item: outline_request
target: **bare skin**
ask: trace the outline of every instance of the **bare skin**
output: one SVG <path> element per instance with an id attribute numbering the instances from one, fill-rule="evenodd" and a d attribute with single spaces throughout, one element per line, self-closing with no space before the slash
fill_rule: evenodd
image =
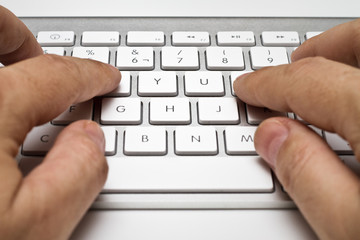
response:
<path id="1" fill-rule="evenodd" d="M 19 170 L 14 158 L 27 133 L 35 126 L 49 121 L 65 110 L 71 104 L 87 100 L 95 96 L 104 94 L 114 89 L 119 83 L 121 76 L 117 69 L 109 65 L 93 61 L 50 55 L 43 55 L 41 48 L 32 34 L 21 21 L 4 8 L 0 6 L 0 61 L 6 65 L 12 64 L 0 70 L 0 213 L 0 233 L 1 239 L 68 239 L 73 230 L 102 188 L 107 176 L 107 164 L 104 155 L 104 136 L 102 131 L 96 123 L 91 121 L 80 121 L 70 125 L 59 135 L 54 146 L 47 155 L 42 164 L 24 178 Z"/>
<path id="2" fill-rule="evenodd" d="M 238 97 L 249 104 L 257 106 L 263 106 L 280 111 L 294 112 L 311 124 L 325 130 L 337 133 L 349 142 L 358 160 L 360 159 L 360 69 L 360 19 L 336 27 L 318 36 L 307 41 L 292 54 L 292 64 L 266 68 L 243 76 L 236 80 L 234 84 L 235 91 Z M 257 151 L 274 170 L 278 178 L 297 205 L 302 213 L 321 239 L 358 239 L 360 235 L 358 224 L 360 220 L 360 185 L 359 178 L 344 165 L 337 156 L 319 136 L 308 127 L 294 120 L 283 118 L 275 118 L 264 121 L 259 127 L 255 135 L 255 146 Z"/>
<path id="3" fill-rule="evenodd" d="M 118 85 L 121 77 L 119 71 L 111 66 L 94 61 L 48 55 L 42 55 L 42 50 L 28 29 L 13 14 L 0 6 L 0 62 L 10 66 L 0 69 L 0 233 L 1 239 L 67 239 L 103 186 L 107 173 L 107 165 L 104 156 L 104 136 L 97 124 L 90 121 L 80 121 L 70 125 L 60 134 L 54 146 L 41 165 L 24 178 L 19 170 L 14 158 L 27 133 L 35 126 L 47 122 L 62 112 L 71 104 L 83 101 L 110 91 Z M 312 124 L 328 131 L 336 132 L 348 140 L 356 156 L 360 160 L 360 126 L 358 122 L 360 111 L 360 59 L 360 21 L 358 20 L 334 28 L 308 41 L 298 48 L 292 56 L 293 64 L 263 69 L 239 78 L 234 85 L 236 94 L 247 103 L 257 106 L 265 106 L 274 110 L 294 112 Z M 318 236 L 323 239 L 357 239 L 360 233 L 358 226 L 360 215 L 359 178 L 345 167 L 319 136 L 307 127 L 296 121 L 284 118 L 274 118 L 263 122 L 256 133 L 255 146 L 258 152 L 272 168 Z"/>

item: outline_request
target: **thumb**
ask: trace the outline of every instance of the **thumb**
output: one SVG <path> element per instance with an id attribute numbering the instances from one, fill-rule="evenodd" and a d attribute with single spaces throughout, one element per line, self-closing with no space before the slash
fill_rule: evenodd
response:
<path id="1" fill-rule="evenodd" d="M 340 160 L 337 156 L 317 134 L 307 127 L 300 123 L 290 119 L 282 118 L 274 118 L 265 121 L 260 125 L 255 135 L 255 146 L 258 152 L 273 169 L 279 180 L 297 205 L 299 209 L 321 239 L 346 239 L 350 236 L 359 236 L 360 231 L 357 225 L 360 219 L 359 214 L 359 180 Z"/>
<path id="2" fill-rule="evenodd" d="M 100 191 L 106 179 L 108 167 L 104 154 L 105 141 L 103 133 L 101 129 L 95 122 L 89 121 L 79 121 L 72 124 L 63 130 L 58 137 L 53 147 L 42 163 L 27 176 L 22 184 L 15 201 L 16 213 L 20 215 L 19 219 L 26 222 L 25 226 L 31 224 L 31 233 L 25 233 L 28 238 L 32 239 L 31 235 L 38 240 L 40 235 L 47 239 L 67 239 L 75 227 L 92 203 Z"/>

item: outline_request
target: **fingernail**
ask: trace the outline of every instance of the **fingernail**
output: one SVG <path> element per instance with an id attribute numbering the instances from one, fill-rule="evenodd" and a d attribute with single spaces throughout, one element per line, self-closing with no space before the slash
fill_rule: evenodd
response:
<path id="1" fill-rule="evenodd" d="M 99 148 L 102 152 L 105 152 L 105 141 L 104 134 L 102 130 L 97 123 L 96 123 L 92 121 L 88 121 L 84 129 L 88 135 Z"/>
<path id="2" fill-rule="evenodd" d="M 269 119 L 261 124 L 258 129 L 255 136 L 255 146 L 258 153 L 270 166 L 274 170 L 276 166 L 276 160 L 280 149 L 284 142 L 287 138 L 289 134 L 288 128 L 281 122 L 277 120 L 273 119 Z"/>

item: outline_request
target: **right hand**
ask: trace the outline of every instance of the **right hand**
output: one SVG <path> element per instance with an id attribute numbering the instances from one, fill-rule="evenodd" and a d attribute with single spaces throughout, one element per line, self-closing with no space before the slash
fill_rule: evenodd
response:
<path id="1" fill-rule="evenodd" d="M 238 97 L 250 105 L 265 107 L 284 112 L 293 112 L 308 122 L 324 130 L 337 133 L 349 142 L 357 159 L 360 161 L 360 19 L 336 27 L 316 37 L 309 39 L 294 52 L 292 56 L 293 63 L 274 67 L 265 68 L 241 77 L 235 81 L 234 88 Z M 323 140 L 312 130 L 298 121 L 286 118 L 275 118 L 264 121 L 259 127 L 255 135 L 255 146 L 257 151 L 272 168 L 290 196 L 295 202 L 304 216 L 321 239 L 360 239 L 360 179 L 349 169 L 345 165 Z"/>

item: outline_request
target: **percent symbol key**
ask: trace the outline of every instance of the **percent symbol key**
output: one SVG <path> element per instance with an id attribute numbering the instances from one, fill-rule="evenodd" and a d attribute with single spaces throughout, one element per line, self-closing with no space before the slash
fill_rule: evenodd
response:
<path id="1" fill-rule="evenodd" d="M 108 47 L 74 47 L 72 55 L 74 57 L 82 58 L 86 59 L 90 59 L 98 61 L 105 63 L 109 63 L 109 56 L 110 56 Z"/>

